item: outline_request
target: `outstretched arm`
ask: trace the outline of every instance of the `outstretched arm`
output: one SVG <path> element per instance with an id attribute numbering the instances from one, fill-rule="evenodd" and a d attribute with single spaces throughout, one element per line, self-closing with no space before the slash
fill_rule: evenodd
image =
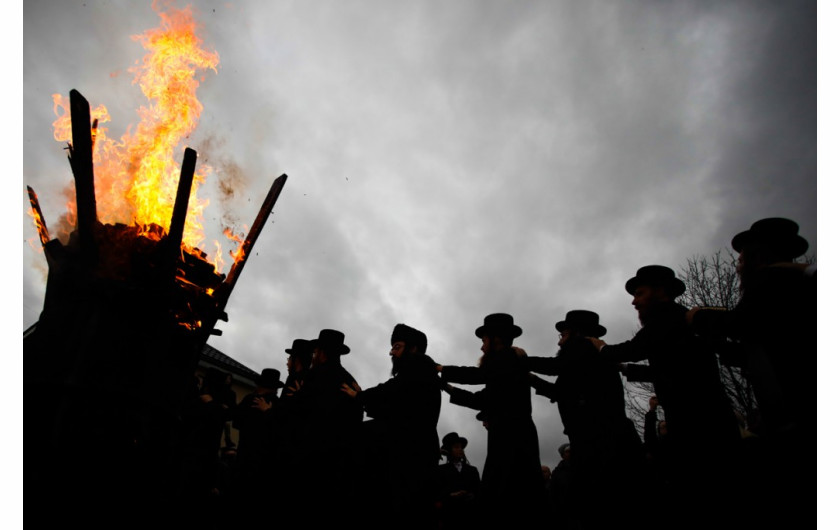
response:
<path id="1" fill-rule="evenodd" d="M 486 384 L 486 374 L 481 368 L 477 367 L 449 366 L 443 366 L 441 370 L 441 376 L 444 381 L 465 384 Z"/>
<path id="2" fill-rule="evenodd" d="M 446 384 L 443 389 L 446 392 L 450 395 L 450 403 L 457 405 L 462 406 L 476 410 L 482 410 L 484 403 L 484 389 L 477 392 L 472 392 Z"/>

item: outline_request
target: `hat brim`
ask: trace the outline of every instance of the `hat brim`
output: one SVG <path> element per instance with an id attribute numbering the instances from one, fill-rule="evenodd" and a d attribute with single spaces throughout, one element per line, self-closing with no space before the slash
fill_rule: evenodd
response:
<path id="1" fill-rule="evenodd" d="M 808 250 L 809 246 L 808 242 L 801 236 L 797 234 L 788 237 L 785 241 L 781 239 L 772 243 L 779 252 L 792 259 L 801 256 Z M 746 246 L 756 241 L 754 233 L 748 230 L 741 232 L 732 238 L 731 246 L 736 252 L 741 253 Z"/>
<path id="2" fill-rule="evenodd" d="M 466 448 L 468 442 L 466 438 L 462 437 L 459 437 L 458 441 L 461 443 L 462 449 Z M 441 449 L 446 449 L 450 448 L 453 442 L 448 442 L 450 443 L 443 443 L 441 447 Z"/>
<path id="3" fill-rule="evenodd" d="M 486 335 L 491 336 L 497 335 L 502 336 L 508 336 L 512 338 L 518 337 L 522 335 L 522 329 L 516 325 L 512 325 L 509 327 L 492 327 L 483 325 L 475 330 L 475 334 L 479 339 Z"/>
<path id="4" fill-rule="evenodd" d="M 671 297 L 676 298 L 685 292 L 686 288 L 685 284 L 677 278 L 671 278 L 664 283 L 664 286 Z M 637 277 L 633 277 L 626 282 L 625 289 L 628 294 L 634 295 L 637 288 L 642 285 L 649 285 L 660 284 L 657 282 L 653 282 L 645 280 L 641 280 Z"/>
<path id="5" fill-rule="evenodd" d="M 585 328 L 578 328 L 583 335 L 587 336 L 594 337 L 598 338 L 604 336 L 607 332 L 606 328 L 599 324 Z M 566 321 L 560 321 L 555 324 L 555 329 L 559 332 L 563 331 L 570 328 L 572 326 L 567 325 Z"/>

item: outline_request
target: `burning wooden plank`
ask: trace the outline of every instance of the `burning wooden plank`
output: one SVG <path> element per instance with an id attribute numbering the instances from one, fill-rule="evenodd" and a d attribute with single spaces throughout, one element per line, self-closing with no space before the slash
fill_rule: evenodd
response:
<path id="1" fill-rule="evenodd" d="M 180 248 L 183 236 L 185 222 L 188 211 L 189 201 L 197 160 L 197 155 L 196 151 L 190 148 L 185 148 L 184 157 L 181 169 L 180 177 L 168 235 L 169 243 L 176 253 Z"/>
<path id="2" fill-rule="evenodd" d="M 30 186 L 27 186 L 28 195 L 33 215 L 41 243 L 44 248 L 50 240 L 49 232 L 44 219 L 36 193 Z"/>
<path id="3" fill-rule="evenodd" d="M 227 277 L 224 283 L 223 290 L 219 293 L 220 301 L 220 305 L 223 309 L 246 263 L 254 244 L 255 243 L 267 221 L 288 177 L 284 173 L 274 181 L 254 222 L 247 236 L 236 253 L 235 260 Z"/>

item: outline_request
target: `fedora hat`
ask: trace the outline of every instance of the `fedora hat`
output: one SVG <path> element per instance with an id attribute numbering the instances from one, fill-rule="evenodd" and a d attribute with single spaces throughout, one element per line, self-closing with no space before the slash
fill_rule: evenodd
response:
<path id="1" fill-rule="evenodd" d="M 402 341 L 409 345 L 413 345 L 417 347 L 417 352 L 421 354 L 425 353 L 427 346 L 427 336 L 421 331 L 401 323 L 398 323 L 394 328 L 391 337 L 391 344 Z"/>
<path id="2" fill-rule="evenodd" d="M 262 370 L 262 371 L 256 382 L 257 387 L 272 388 L 279 388 L 283 385 L 280 379 L 280 374 L 279 370 L 271 368 L 267 368 Z"/>
<path id="3" fill-rule="evenodd" d="M 314 346 L 313 341 L 308 340 L 304 339 L 294 339 L 291 349 L 285 349 L 285 352 L 293 356 L 302 356 L 311 355 Z"/>
<path id="4" fill-rule="evenodd" d="M 466 448 L 467 444 L 467 439 L 463 437 L 459 436 L 458 432 L 451 432 L 443 437 L 442 442 L 442 449 L 448 450 L 455 443 L 460 441 L 462 448 Z"/>
<path id="5" fill-rule="evenodd" d="M 555 327 L 558 332 L 562 332 L 566 329 L 574 329 L 587 336 L 600 337 L 606 334 L 607 330 L 599 324 L 599 315 L 594 312 L 586 310 L 571 310 L 566 313 L 565 321 L 556 322 Z"/>
<path id="6" fill-rule="evenodd" d="M 519 337 L 522 333 L 522 329 L 515 324 L 512 316 L 505 313 L 497 313 L 489 315 L 484 318 L 484 324 L 475 330 L 475 335 L 480 338 L 486 335 L 499 335 L 514 338 Z"/>
<path id="7" fill-rule="evenodd" d="M 642 285 L 661 286 L 665 288 L 667 293 L 674 299 L 685 292 L 686 286 L 681 280 L 677 278 L 673 270 L 667 267 L 659 265 L 648 265 L 639 269 L 634 277 L 628 280 L 625 285 L 625 289 L 629 294 L 633 295 L 638 287 Z"/>
<path id="8" fill-rule="evenodd" d="M 317 347 L 329 352 L 336 352 L 342 355 L 346 354 L 350 352 L 350 348 L 344 344 L 345 334 L 339 331 L 330 329 L 322 329 L 318 338 L 311 341 L 313 347 Z"/>
<path id="9" fill-rule="evenodd" d="M 737 252 L 742 252 L 744 248 L 756 246 L 762 248 L 769 249 L 786 259 L 793 259 L 805 253 L 809 247 L 808 241 L 798 234 L 799 228 L 797 222 L 784 218 L 765 218 L 753 223 L 749 230 L 741 232 L 734 236 L 731 243 L 733 249 Z"/>

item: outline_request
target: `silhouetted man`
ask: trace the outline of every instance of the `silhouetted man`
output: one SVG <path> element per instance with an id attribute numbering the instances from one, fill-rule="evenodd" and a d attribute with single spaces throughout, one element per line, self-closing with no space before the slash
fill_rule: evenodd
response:
<path id="1" fill-rule="evenodd" d="M 565 320 L 556 323 L 555 328 L 560 334 L 556 357 L 527 357 L 527 367 L 533 372 L 558 376 L 553 385 L 535 376 L 531 382 L 538 393 L 556 401 L 564 427 L 564 432 L 574 446 L 575 488 L 582 503 L 577 506 L 587 527 L 602 527 L 612 524 L 619 524 L 624 516 L 622 512 L 634 505 L 632 496 L 620 487 L 626 475 L 639 473 L 641 466 L 641 441 L 625 413 L 624 390 L 617 363 L 604 359 L 587 337 L 602 337 L 607 331 L 599 322 L 599 314 L 586 310 L 567 311 Z M 595 507 L 604 503 L 615 506 L 618 510 L 600 510 Z"/>
<path id="2" fill-rule="evenodd" d="M 375 493 L 380 500 L 384 492 L 390 499 L 387 511 L 391 523 L 401 526 L 429 528 L 434 519 L 435 473 L 440 456 L 437 426 L 441 403 L 440 384 L 435 362 L 426 355 L 427 339 L 423 332 L 403 324 L 397 324 L 392 332 L 390 353 L 393 378 L 383 383 L 363 391 L 345 384 L 343 391 L 356 399 L 373 421 L 365 423 L 367 434 L 364 442 L 378 450 L 367 464 L 371 476 L 378 476 Z"/>
<path id="3" fill-rule="evenodd" d="M 467 459 L 464 450 L 468 442 L 466 438 L 460 436 L 454 431 L 444 436 L 440 450 L 446 457 L 447 462 L 438 466 L 438 498 L 441 505 L 441 521 L 443 529 L 460 529 L 473 527 L 478 516 L 477 504 L 480 487 L 480 476 L 477 468 L 471 465 Z"/>
<path id="4" fill-rule="evenodd" d="M 475 334 L 482 342 L 481 350 L 483 354 L 477 367 L 452 366 L 440 367 L 443 381 L 467 384 L 485 384 L 484 389 L 474 393 L 449 385 L 445 387 L 452 403 L 479 410 L 488 432 L 487 456 L 482 475 L 481 503 L 484 518 L 489 522 L 502 518 L 515 517 L 527 525 L 539 518 L 539 506 L 543 488 L 538 436 L 531 414 L 531 391 L 525 358 L 513 351 L 513 340 L 523 332 L 510 314 L 498 313 L 486 316 L 483 325 L 476 329 Z"/>
<path id="5" fill-rule="evenodd" d="M 281 449 L 282 425 L 280 420 L 277 391 L 282 386 L 279 370 L 268 368 L 261 371 L 254 392 L 245 396 L 233 411 L 233 426 L 239 430 L 239 442 L 236 467 L 237 475 L 235 487 L 236 504 L 240 510 L 252 502 L 263 503 L 271 502 L 280 492 L 278 478 L 281 468 Z"/>
<path id="6" fill-rule="evenodd" d="M 672 269 L 657 264 L 639 268 L 636 275 L 626 282 L 625 289 L 633 298 L 632 302 L 638 313 L 642 328 L 631 340 L 615 345 L 607 345 L 600 339 L 590 338 L 605 359 L 614 362 L 634 362 L 647 360 L 654 389 L 664 412 L 673 449 L 669 466 L 675 487 L 680 491 L 674 496 L 685 504 L 672 513 L 672 517 L 687 510 L 696 511 L 708 522 L 721 516 L 719 498 L 733 492 L 726 490 L 735 474 L 733 459 L 740 436 L 735 416 L 720 379 L 716 356 L 696 338 L 686 322 L 687 309 L 674 301 L 685 289 L 684 283 L 676 277 Z"/>
<path id="7" fill-rule="evenodd" d="M 807 251 L 809 244 L 798 232 L 798 224 L 785 218 L 768 218 L 754 222 L 749 230 L 738 233 L 731 241 L 732 248 L 739 253 L 737 269 L 743 297 L 732 312 L 694 309 L 687 315 L 695 330 L 704 337 L 728 339 L 736 343 L 727 361 L 742 367 L 754 391 L 761 417 L 761 434 L 747 446 L 752 467 L 745 473 L 749 485 L 744 489 L 757 491 L 754 499 L 748 501 L 757 506 L 772 506 L 773 510 L 755 510 L 759 524 L 771 525 L 780 519 L 795 517 L 809 509 L 806 496 L 792 496 L 775 484 L 803 484 L 812 479 L 815 463 L 816 404 L 814 375 L 816 371 L 817 338 L 816 268 L 792 262 Z M 779 454 L 792 455 L 782 466 L 778 462 Z"/>
<path id="8" fill-rule="evenodd" d="M 341 356 L 348 354 L 350 349 L 344 342 L 343 332 L 325 328 L 313 342 L 312 366 L 296 395 L 296 407 L 300 407 L 304 443 L 302 464 L 308 471 L 301 477 L 287 477 L 287 480 L 302 481 L 306 495 L 305 510 L 308 522 L 315 524 L 336 520 L 336 513 L 348 513 L 356 502 L 353 484 L 357 479 L 358 467 L 358 445 L 359 429 L 363 415 L 362 407 L 352 398 L 342 391 L 342 385 L 354 386 L 356 382 L 352 375 L 341 365 Z"/>

